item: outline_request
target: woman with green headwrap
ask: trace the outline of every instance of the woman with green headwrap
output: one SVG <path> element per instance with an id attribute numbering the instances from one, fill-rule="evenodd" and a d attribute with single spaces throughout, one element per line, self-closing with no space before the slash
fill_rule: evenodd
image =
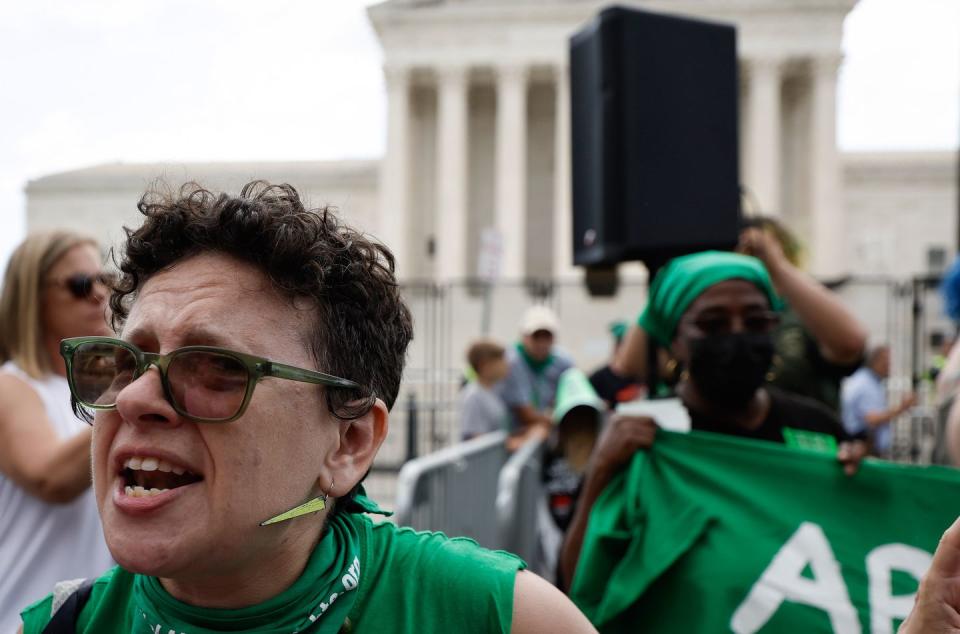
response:
<path id="1" fill-rule="evenodd" d="M 841 444 L 838 456 L 848 474 L 853 473 L 866 450 L 863 442 L 847 437 L 837 416 L 817 401 L 789 394 L 763 382 L 774 358 L 772 334 L 778 322 L 779 300 L 762 263 L 757 258 L 731 253 L 710 251 L 673 259 L 655 278 L 650 288 L 648 304 L 637 323 L 671 354 L 683 371 L 675 392 L 689 412 L 693 429 L 784 443 L 785 429 L 831 435 Z M 615 417 L 601 438 L 591 458 L 583 490 L 563 548 L 560 565 L 562 580 L 569 587 L 580 551 L 590 509 L 604 487 L 638 450 L 654 443 L 656 421 L 646 417 Z"/>

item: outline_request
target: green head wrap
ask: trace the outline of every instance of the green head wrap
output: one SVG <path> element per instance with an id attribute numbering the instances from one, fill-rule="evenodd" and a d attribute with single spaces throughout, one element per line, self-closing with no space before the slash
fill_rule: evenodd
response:
<path id="1" fill-rule="evenodd" d="M 767 297 L 773 310 L 779 310 L 780 302 L 774 290 L 768 274 L 762 263 L 757 258 L 728 252 L 706 251 L 672 259 L 657 275 L 650 286 L 647 306 L 638 318 L 638 325 L 663 346 L 670 345 L 681 317 L 693 301 L 708 288 L 723 281 L 741 279 L 755 284 Z"/>

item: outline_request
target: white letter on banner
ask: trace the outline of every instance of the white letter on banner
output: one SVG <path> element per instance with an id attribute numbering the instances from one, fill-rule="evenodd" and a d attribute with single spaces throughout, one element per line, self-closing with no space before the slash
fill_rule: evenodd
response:
<path id="1" fill-rule="evenodd" d="M 856 611 L 851 602 L 837 561 L 821 528 L 814 523 L 804 522 L 778 552 L 759 580 L 753 586 L 744 602 L 738 607 L 731 620 L 731 629 L 737 634 L 754 634 L 770 620 L 784 601 L 806 604 L 828 612 L 834 634 L 861 634 L 861 628 Z M 802 574 L 808 563 L 812 570 L 814 579 L 804 578 Z"/>
<path id="2" fill-rule="evenodd" d="M 932 561 L 932 556 L 927 552 L 914 547 L 902 544 L 889 544 L 875 549 L 868 554 L 866 562 L 869 584 L 869 601 L 871 613 L 871 634 L 893 634 L 893 619 L 905 619 L 913 607 L 915 594 L 893 596 L 892 591 L 892 571 L 897 570 L 909 573 L 919 581 L 927 571 Z"/>

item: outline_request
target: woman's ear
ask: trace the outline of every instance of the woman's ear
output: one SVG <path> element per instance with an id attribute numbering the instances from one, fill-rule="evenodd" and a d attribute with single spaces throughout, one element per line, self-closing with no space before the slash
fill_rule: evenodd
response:
<path id="1" fill-rule="evenodd" d="M 338 426 L 338 446 L 326 456 L 325 466 L 329 472 L 332 490 L 327 491 L 332 497 L 338 497 L 350 491 L 369 470 L 387 434 L 389 425 L 389 414 L 385 403 L 378 398 L 372 408 L 364 416 L 350 420 L 332 419 Z"/>
<path id="2" fill-rule="evenodd" d="M 685 340 L 679 336 L 675 336 L 670 345 L 670 353 L 672 357 L 681 368 L 684 368 L 688 367 L 689 359 L 689 352 Z"/>

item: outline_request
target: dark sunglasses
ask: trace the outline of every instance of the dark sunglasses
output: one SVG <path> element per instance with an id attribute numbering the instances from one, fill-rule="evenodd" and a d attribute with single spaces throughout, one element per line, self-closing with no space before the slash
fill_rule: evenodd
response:
<path id="1" fill-rule="evenodd" d="M 752 313 L 742 317 L 743 331 L 752 334 L 766 334 L 772 332 L 780 323 L 779 315 L 771 310 L 758 313 Z M 729 334 L 733 332 L 733 318 L 728 315 L 718 315 L 714 316 L 706 316 L 688 321 L 704 334 L 708 336 Z"/>
<path id="2" fill-rule="evenodd" d="M 108 287 L 113 279 L 108 274 L 100 273 L 92 275 L 83 273 L 76 273 L 62 280 L 52 282 L 53 285 L 63 285 L 71 294 L 74 298 L 79 300 L 88 298 L 93 292 L 96 282 Z"/>
<path id="3" fill-rule="evenodd" d="M 268 377 L 311 383 L 346 390 L 351 411 L 369 410 L 376 398 L 372 391 L 352 381 L 327 374 L 274 362 L 261 357 L 210 346 L 187 346 L 162 354 L 144 352 L 133 344 L 111 337 L 79 337 L 61 340 L 60 352 L 66 363 L 68 383 L 75 400 L 87 408 L 108 410 L 116 407 L 117 395 L 148 370 L 151 365 L 158 368 L 166 399 L 179 415 L 196 422 L 228 422 L 239 418 L 248 406 L 257 382 Z"/>

